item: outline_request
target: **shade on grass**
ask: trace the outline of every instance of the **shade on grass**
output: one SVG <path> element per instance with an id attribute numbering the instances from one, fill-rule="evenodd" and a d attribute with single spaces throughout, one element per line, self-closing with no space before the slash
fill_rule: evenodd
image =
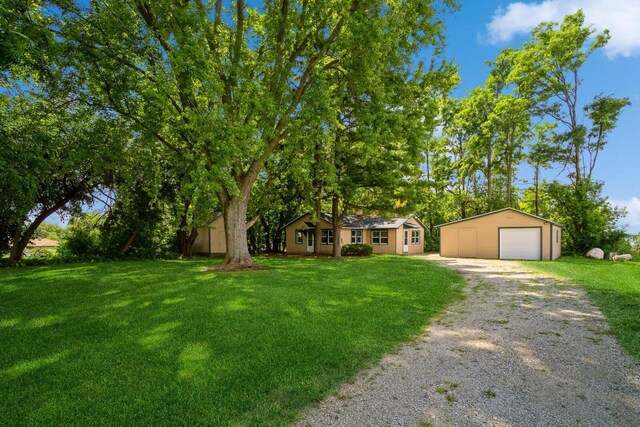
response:
<path id="1" fill-rule="evenodd" d="M 623 346 L 636 360 L 640 362 L 640 263 L 634 262 L 617 262 L 574 257 L 563 257 L 556 261 L 542 262 L 528 262 L 527 266 L 569 279 L 586 290 L 595 304 L 599 307 L 607 319 L 614 334 Z"/>
<path id="2" fill-rule="evenodd" d="M 419 333 L 433 316 L 460 293 L 462 277 L 414 257 L 383 256 L 364 259 L 263 258 L 259 261 L 270 268 L 264 271 L 216 274 L 203 272 L 212 260 L 116 262 L 2 270 L 0 276 L 0 425 L 15 424 L 172 424 L 285 424 L 295 418 L 301 409 L 325 395 L 390 350 Z"/>

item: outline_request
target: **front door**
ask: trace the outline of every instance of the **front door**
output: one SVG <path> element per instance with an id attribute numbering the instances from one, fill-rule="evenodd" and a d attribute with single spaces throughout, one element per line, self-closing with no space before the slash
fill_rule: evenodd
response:
<path id="1" fill-rule="evenodd" d="M 408 253 L 409 251 L 409 230 L 404 230 L 403 249 L 403 253 Z"/>
<path id="2" fill-rule="evenodd" d="M 307 253 L 313 253 L 314 251 L 314 230 L 311 230 L 307 231 Z"/>

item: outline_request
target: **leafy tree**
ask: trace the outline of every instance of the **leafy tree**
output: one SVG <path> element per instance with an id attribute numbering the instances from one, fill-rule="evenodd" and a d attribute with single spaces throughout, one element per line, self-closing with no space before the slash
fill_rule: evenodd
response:
<path id="1" fill-rule="evenodd" d="M 86 212 L 73 217 L 69 222 L 68 226 L 63 233 L 61 245 L 58 249 L 58 253 L 65 258 L 70 259 L 77 259 L 96 258 L 102 255 L 104 251 L 101 242 L 101 237 L 100 228 L 104 220 L 102 216 L 96 212 Z"/>
<path id="2" fill-rule="evenodd" d="M 42 222 L 33 234 L 33 238 L 44 239 L 59 240 L 64 230 L 61 226 L 52 223 L 46 222 Z"/>
<path id="3" fill-rule="evenodd" d="M 0 194 L 0 227 L 4 251 L 10 248 L 9 261 L 14 262 L 20 260 L 27 245 L 40 225 L 54 212 L 62 211 L 75 212 L 79 210 L 82 203 L 89 201 L 92 190 L 109 177 L 112 165 L 118 161 L 123 139 L 122 130 L 112 118 L 98 115 L 73 99 L 61 98 L 46 92 L 40 93 L 31 92 L 5 98 L 0 116 L 0 180 L 2 187 Z"/>
<path id="4" fill-rule="evenodd" d="M 542 23 L 532 33 L 532 38 L 512 58 L 512 68 L 508 80 L 516 85 L 518 93 L 532 100 L 540 113 L 555 121 L 564 132 L 558 132 L 554 160 L 569 169 L 568 177 L 571 182 L 568 188 L 573 192 L 561 191 L 556 184 L 549 193 L 565 199 L 556 201 L 557 205 L 566 205 L 567 201 L 573 201 L 574 205 L 570 210 L 574 214 L 565 218 L 572 224 L 566 224 L 571 231 L 571 249 L 580 252 L 595 244 L 594 237 L 606 232 L 614 224 L 603 224 L 601 219 L 613 220 L 616 215 L 614 209 L 602 217 L 597 209 L 602 185 L 593 182 L 593 174 L 599 153 L 607 143 L 607 137 L 614 128 L 621 111 L 630 104 L 628 98 L 618 98 L 611 96 L 596 96 L 592 102 L 584 105 L 579 97 L 582 84 L 581 69 L 591 55 L 606 44 L 610 38 L 608 31 L 597 34 L 593 28 L 584 25 L 584 14 L 580 11 L 565 17 L 562 23 Z M 581 108 L 585 114 L 580 117 Z"/>
<path id="5" fill-rule="evenodd" d="M 331 56 L 335 46 L 348 37 L 353 47 L 366 40 L 365 26 L 372 23 L 382 44 L 402 40 L 397 46 L 407 52 L 431 43 L 440 36 L 441 26 L 435 15 L 436 6 L 428 2 L 413 0 L 389 3 L 382 1 L 269 1 L 258 7 L 239 0 L 228 2 L 218 0 L 209 4 L 196 0 L 179 3 L 165 0 L 151 2 L 119 0 L 107 3 L 94 3 L 53 1 L 58 10 L 45 11 L 54 24 L 50 27 L 57 37 L 73 49 L 72 62 L 98 101 L 135 124 L 138 132 L 154 144 L 159 143 L 172 151 L 177 163 L 188 170 L 194 186 L 211 186 L 216 192 L 225 219 L 227 252 L 222 269 L 255 268 L 246 243 L 246 217 L 251 190 L 273 153 L 281 146 L 295 143 L 288 134 L 298 120 L 301 101 L 322 76 L 337 69 L 341 63 Z M 375 62 L 378 47 L 362 52 L 363 64 Z"/>

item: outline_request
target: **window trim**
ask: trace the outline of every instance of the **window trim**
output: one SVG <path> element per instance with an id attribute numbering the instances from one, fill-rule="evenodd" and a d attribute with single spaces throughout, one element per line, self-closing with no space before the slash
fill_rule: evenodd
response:
<path id="1" fill-rule="evenodd" d="M 556 243 L 559 243 L 559 231 L 557 228 L 556 233 Z"/>
<path id="2" fill-rule="evenodd" d="M 351 244 L 360 244 L 364 243 L 364 234 L 363 229 L 352 229 L 351 232 Z M 359 236 L 357 236 L 357 232 L 359 232 Z M 359 237 L 360 242 L 359 240 L 358 242 L 358 237 Z M 355 237 L 355 242 L 354 240 Z"/>
<path id="3" fill-rule="evenodd" d="M 419 245 L 420 243 L 420 234 L 419 230 L 411 230 L 411 244 L 414 245 Z"/>
<path id="4" fill-rule="evenodd" d="M 374 245 L 388 245 L 389 243 L 389 230 L 387 229 L 383 229 L 379 230 L 372 230 L 371 244 Z M 384 236 L 381 234 L 383 233 L 387 234 Z M 383 239 L 386 239 L 386 242 L 383 242 Z"/>
<path id="5" fill-rule="evenodd" d="M 304 234 L 302 229 L 296 229 L 294 233 L 295 244 L 298 245 L 303 245 L 304 243 Z"/>
<path id="6" fill-rule="evenodd" d="M 324 245 L 333 245 L 334 241 L 333 230 L 331 229 L 321 229 L 321 244 Z"/>

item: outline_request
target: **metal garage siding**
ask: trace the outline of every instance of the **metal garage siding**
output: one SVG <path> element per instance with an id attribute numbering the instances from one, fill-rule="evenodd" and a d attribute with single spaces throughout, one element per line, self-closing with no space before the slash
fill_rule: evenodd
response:
<path id="1" fill-rule="evenodd" d="M 499 258 L 509 260 L 538 260 L 542 259 L 542 227 L 521 227 L 519 228 L 499 228 Z"/>

